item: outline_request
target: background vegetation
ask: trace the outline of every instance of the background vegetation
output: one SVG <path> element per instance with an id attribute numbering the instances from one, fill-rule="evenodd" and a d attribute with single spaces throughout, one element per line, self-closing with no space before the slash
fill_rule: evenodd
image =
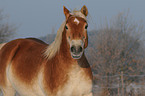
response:
<path id="1" fill-rule="evenodd" d="M 16 30 L 16 27 L 13 25 L 9 24 L 8 20 L 7 22 L 8 16 L 4 14 L 3 15 L 3 10 L 0 9 L 0 43 L 8 41 L 11 37 L 12 39 L 12 37 L 14 34 Z"/>

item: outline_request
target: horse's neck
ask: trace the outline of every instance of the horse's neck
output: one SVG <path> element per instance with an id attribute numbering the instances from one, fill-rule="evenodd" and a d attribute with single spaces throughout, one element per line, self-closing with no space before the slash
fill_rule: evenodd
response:
<path id="1" fill-rule="evenodd" d="M 71 66 L 76 63 L 77 63 L 77 61 L 72 59 L 70 54 L 69 51 L 69 46 L 67 45 L 66 36 L 65 38 L 65 33 L 63 33 L 62 41 L 60 47 L 60 49 L 57 53 L 52 59 L 48 60 L 46 64 L 44 66 L 44 84 L 46 88 L 50 88 L 51 91 L 57 90 L 57 88 L 68 80 L 67 74 L 71 71 Z M 58 81 L 59 79 L 59 83 Z"/>
<path id="2" fill-rule="evenodd" d="M 77 64 L 80 65 L 78 66 L 82 68 L 86 68 L 90 67 L 90 66 L 85 56 L 85 54 L 83 54 L 81 58 L 77 60 L 73 59 L 71 56 L 70 52 L 70 48 L 67 42 L 66 35 L 65 36 L 66 32 L 65 29 L 62 35 L 62 43 L 60 47 L 60 51 L 59 51 L 58 55 L 62 55 L 58 57 L 64 57 L 61 59 L 64 59 L 66 61 L 75 62 L 76 63 L 77 61 Z M 73 63 L 73 64 L 74 64 L 75 63 Z"/>
<path id="3" fill-rule="evenodd" d="M 65 59 L 70 60 L 72 61 L 70 62 L 77 61 L 75 60 L 71 57 L 70 51 L 70 48 L 66 38 L 66 32 L 65 29 L 62 35 L 62 42 L 60 46 L 59 54 L 57 54 L 62 56 L 60 57 L 64 57 L 61 59 L 67 60 Z"/>

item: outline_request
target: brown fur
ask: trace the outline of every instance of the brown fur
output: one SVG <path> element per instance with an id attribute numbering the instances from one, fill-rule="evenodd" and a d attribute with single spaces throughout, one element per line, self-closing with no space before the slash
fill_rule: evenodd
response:
<path id="1" fill-rule="evenodd" d="M 39 39 L 30 37 L 31 38 L 25 38 L 28 39 L 33 40 L 40 43 L 47 44 L 45 42 Z"/>
<path id="2" fill-rule="evenodd" d="M 68 54 L 68 50 L 69 51 L 66 45 L 66 40 L 62 40 L 62 43 L 60 49 L 59 54 L 58 54 L 53 58 L 51 58 L 53 59 L 49 61 L 51 65 L 46 65 L 47 67 L 46 66 L 44 70 L 45 72 L 45 76 L 46 74 L 45 78 L 46 80 L 45 85 L 50 85 L 50 89 L 50 90 L 55 91 L 57 90 L 55 89 L 59 87 L 59 85 L 63 85 L 66 81 L 67 80 L 67 76 L 65 75 L 68 71 L 72 61 L 72 57 L 71 59 L 70 54 Z M 47 75 L 48 75 L 52 76 L 48 78 Z M 49 82 L 53 82 L 50 84 L 49 83 Z M 52 70 L 56 70 L 55 72 Z M 61 64 L 58 64 L 59 63 Z M 61 82 L 58 82 L 59 81 Z"/>
<path id="3" fill-rule="evenodd" d="M 32 79 L 34 75 L 38 71 L 36 71 L 41 63 L 39 62 L 42 62 L 42 53 L 44 49 L 47 46 L 45 45 L 31 40 L 25 39 L 19 39 L 12 41 L 6 44 L 2 50 L 1 49 L 0 60 L 1 58 L 0 63 L 1 68 L 0 70 L 1 71 L 0 73 L 5 76 L 6 72 L 6 66 L 10 63 L 14 64 L 12 66 L 15 70 L 15 72 L 21 80 L 25 81 L 26 82 L 30 82 Z M 3 83 L 5 80 L 2 80 L 2 78 L 0 79 Z M 18 63 L 21 62 L 21 64 Z M 31 63 L 31 64 L 29 63 L 30 61 Z M 33 56 L 34 55 L 36 56 Z"/>
<path id="4" fill-rule="evenodd" d="M 84 54 L 83 54 L 81 58 L 77 60 L 72 58 L 70 54 L 70 48 L 69 44 L 67 40 L 68 36 L 72 36 L 73 40 L 75 38 L 79 39 L 85 36 L 85 42 L 87 42 L 87 32 L 83 30 L 85 25 L 87 21 L 80 17 L 72 17 L 74 16 L 68 18 L 66 22 L 71 29 L 70 33 L 68 34 L 64 27 L 64 30 L 62 34 L 62 40 L 59 51 L 56 53 L 54 57 L 48 60 L 44 55 L 44 51 L 45 51 L 48 45 L 42 41 L 38 39 L 33 38 L 21 39 L 14 40 L 10 42 L 9 42 L 1 49 L 0 54 L 0 89 L 1 87 L 4 91 L 8 86 L 8 81 L 16 83 L 16 82 L 11 80 L 8 76 L 7 69 L 9 65 L 13 75 L 16 79 L 15 80 L 19 81 L 22 85 L 26 86 L 30 86 L 27 88 L 33 88 L 32 85 L 38 85 L 36 84 L 35 84 L 37 79 L 40 79 L 38 75 L 41 71 L 43 75 L 42 78 L 42 88 L 41 88 L 44 95 L 45 96 L 55 96 L 58 94 L 59 90 L 62 90 L 69 82 L 71 76 L 67 75 L 73 70 L 73 66 L 77 66 L 74 68 L 78 68 L 82 74 L 85 79 L 82 80 L 89 83 L 87 84 L 91 84 L 92 80 L 92 74 L 90 66 Z M 74 18 L 77 18 L 80 22 L 81 23 L 77 26 L 75 25 L 73 21 Z M 85 91 L 85 88 L 84 90 L 86 95 L 91 93 L 91 89 Z M 17 87 L 12 84 L 11 86 L 14 88 Z M 18 91 L 18 88 L 14 90 Z M 87 46 L 87 43 L 84 45 Z M 62 93 L 63 95 L 63 90 Z"/>

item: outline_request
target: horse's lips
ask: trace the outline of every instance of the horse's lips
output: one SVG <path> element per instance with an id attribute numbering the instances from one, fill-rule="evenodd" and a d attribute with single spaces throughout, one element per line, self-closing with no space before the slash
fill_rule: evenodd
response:
<path id="1" fill-rule="evenodd" d="M 77 55 L 73 54 L 71 54 L 72 58 L 76 59 L 80 59 L 82 55 L 82 53 L 81 53 Z"/>
<path id="2" fill-rule="evenodd" d="M 78 59 L 82 56 L 71 56 L 75 59 Z"/>

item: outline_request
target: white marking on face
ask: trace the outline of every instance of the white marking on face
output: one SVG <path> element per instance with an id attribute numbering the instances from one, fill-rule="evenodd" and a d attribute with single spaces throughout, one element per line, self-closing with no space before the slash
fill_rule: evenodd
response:
<path id="1" fill-rule="evenodd" d="M 79 45 L 83 47 L 84 46 L 84 42 L 81 40 L 73 40 L 69 43 L 71 43 L 70 46 L 74 45 L 78 46 Z"/>
<path id="2" fill-rule="evenodd" d="M 84 49 L 84 42 L 81 40 L 72 40 L 70 43 L 70 50 L 71 54 L 72 58 L 77 59 L 78 59 L 82 56 Z M 73 48 L 75 45 L 75 50 L 78 50 L 76 52 L 72 52 L 71 50 L 73 49 L 71 49 L 73 45 Z M 82 50 L 81 52 L 79 51 L 78 53 L 78 51 L 80 48 L 81 46 Z"/>
<path id="3" fill-rule="evenodd" d="M 76 17 L 74 20 L 74 22 L 76 22 L 78 26 L 79 22 L 79 21 Z"/>

